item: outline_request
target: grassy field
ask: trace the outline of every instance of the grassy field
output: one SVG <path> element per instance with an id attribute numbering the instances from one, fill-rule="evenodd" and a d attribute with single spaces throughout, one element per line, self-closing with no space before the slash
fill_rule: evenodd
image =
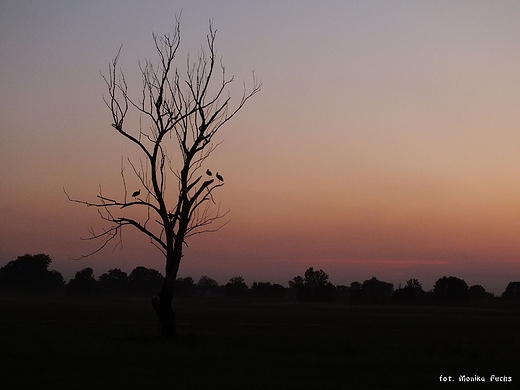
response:
<path id="1" fill-rule="evenodd" d="M 175 302 L 180 337 L 166 342 L 158 337 L 153 310 L 148 299 L 83 301 L 65 300 L 17 300 L 0 299 L 0 389 L 71 389 L 428 389 L 471 388 L 499 389 L 520 388 L 520 310 L 513 308 L 453 308 L 431 307 L 359 306 L 324 304 L 299 305 L 295 302 L 237 302 L 221 300 L 180 300 Z M 459 383 L 459 375 L 485 376 L 486 383 Z M 491 374 L 512 377 L 512 383 L 489 383 Z M 452 376 L 453 382 L 439 382 L 440 375 Z"/>

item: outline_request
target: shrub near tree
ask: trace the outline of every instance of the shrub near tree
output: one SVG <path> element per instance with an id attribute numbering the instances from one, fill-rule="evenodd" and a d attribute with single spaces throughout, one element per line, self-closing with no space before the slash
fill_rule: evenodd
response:
<path id="1" fill-rule="evenodd" d="M 98 279 L 98 288 L 100 292 L 114 294 L 128 292 L 128 277 L 127 273 L 122 271 L 119 269 L 111 269 L 106 273 L 102 274 Z"/>
<path id="2" fill-rule="evenodd" d="M 354 304 L 381 304 L 388 303 L 392 297 L 393 291 L 393 284 L 381 281 L 374 277 L 370 278 L 372 279 L 365 280 L 362 284 L 358 282 L 353 282 L 348 289 L 348 302 Z"/>
<path id="3" fill-rule="evenodd" d="M 501 296 L 503 299 L 520 301 L 520 282 L 516 281 L 517 282 L 510 282 Z"/>
<path id="4" fill-rule="evenodd" d="M 436 302 L 446 304 L 458 304 L 467 301 L 469 296 L 469 289 L 467 283 L 463 280 L 459 278 L 451 276 L 449 277 L 445 276 L 439 279 L 438 279 L 434 286 L 433 293 L 433 297 Z"/>
<path id="5" fill-rule="evenodd" d="M 96 290 L 97 281 L 95 280 L 92 268 L 88 267 L 81 270 L 76 273 L 74 278 L 70 280 L 67 286 L 67 293 L 72 296 L 85 296 L 92 295 Z"/>
<path id="6" fill-rule="evenodd" d="M 487 292 L 483 286 L 479 285 L 474 285 L 468 288 L 468 295 L 469 299 L 474 300 L 479 300 L 490 299 L 494 298 L 494 294 Z"/>
<path id="7" fill-rule="evenodd" d="M 393 291 L 393 284 L 385 282 L 379 280 L 374 277 L 363 282 L 361 289 L 367 297 L 368 302 L 380 304 L 381 303 L 387 303 L 390 299 L 392 295 Z"/>
<path id="8" fill-rule="evenodd" d="M 62 274 L 55 270 L 48 269 L 52 261 L 49 255 L 45 254 L 26 254 L 8 263 L 0 269 L 0 291 L 7 292 L 44 294 L 62 291 L 65 284 Z"/>
<path id="9" fill-rule="evenodd" d="M 304 277 L 300 276 L 297 276 L 288 282 L 290 287 L 296 294 L 297 299 L 300 301 L 325 301 L 333 299 L 335 288 L 329 281 L 329 275 L 322 270 L 314 271 L 312 266 L 305 271 Z"/>
<path id="10" fill-rule="evenodd" d="M 253 282 L 251 289 L 252 296 L 256 298 L 267 299 L 283 299 L 286 295 L 286 288 L 279 284 L 272 284 L 269 282 Z"/>
<path id="11" fill-rule="evenodd" d="M 243 298 L 247 297 L 249 288 L 245 282 L 243 277 L 239 276 L 230 278 L 229 282 L 225 285 L 224 292 L 224 298 Z"/>
<path id="12" fill-rule="evenodd" d="M 395 290 L 392 295 L 392 302 L 398 304 L 419 304 L 425 293 L 424 293 L 420 282 L 416 279 L 411 279 L 406 282 L 405 287 Z"/>
<path id="13" fill-rule="evenodd" d="M 362 289 L 362 284 L 356 281 L 351 283 L 347 290 L 348 302 L 352 304 L 359 304 L 368 303 L 368 298 L 366 293 Z"/>
<path id="14" fill-rule="evenodd" d="M 160 290 L 163 283 L 164 278 L 160 272 L 154 269 L 150 269 L 142 266 L 138 266 L 132 270 L 128 278 L 128 283 L 129 291 L 133 293 L 142 294 L 157 294 Z"/>
<path id="15" fill-rule="evenodd" d="M 200 291 L 204 292 L 207 290 L 215 290 L 219 288 L 219 285 L 217 281 L 207 276 L 203 275 L 199 279 L 196 286 Z"/>
<path id="16" fill-rule="evenodd" d="M 175 294 L 179 297 L 189 297 L 194 295 L 196 291 L 196 287 L 193 278 L 189 277 L 185 277 L 183 278 L 178 278 L 176 281 Z"/>

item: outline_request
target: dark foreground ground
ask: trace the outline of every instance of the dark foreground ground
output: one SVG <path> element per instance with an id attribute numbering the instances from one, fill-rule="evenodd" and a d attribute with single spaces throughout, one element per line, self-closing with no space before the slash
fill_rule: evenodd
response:
<path id="1" fill-rule="evenodd" d="M 276 303 L 184 300 L 176 302 L 181 337 L 167 342 L 158 338 L 153 311 L 148 299 L 83 301 L 65 300 L 24 300 L 0 299 L 0 389 L 322 389 L 501 389 L 520 388 L 520 310 L 514 307 L 468 308 L 324 305 L 312 304 L 301 306 L 294 302 Z M 460 375 L 484 377 L 485 382 L 459 382 Z M 511 378 L 512 382 L 490 383 L 490 375 Z M 452 382 L 440 382 L 440 375 L 452 378 Z"/>

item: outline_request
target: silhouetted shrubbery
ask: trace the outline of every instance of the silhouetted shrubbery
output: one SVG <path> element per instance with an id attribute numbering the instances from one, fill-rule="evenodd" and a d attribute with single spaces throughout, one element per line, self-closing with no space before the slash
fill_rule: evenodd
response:
<path id="1" fill-rule="evenodd" d="M 269 282 L 254 282 L 251 288 L 251 292 L 253 297 L 257 298 L 266 299 L 281 299 L 285 297 L 287 292 L 286 288 L 279 284 L 272 284 Z"/>
<path id="2" fill-rule="evenodd" d="M 365 293 L 369 303 L 375 303 L 377 304 L 388 303 L 392 295 L 393 291 L 393 284 L 385 282 L 379 280 L 373 277 L 371 279 L 364 281 L 362 285 L 361 290 Z"/>
<path id="3" fill-rule="evenodd" d="M 197 289 L 195 284 L 193 278 L 189 277 L 184 277 L 186 278 L 178 278 L 176 281 L 174 294 L 178 297 L 190 297 L 194 295 Z"/>
<path id="4" fill-rule="evenodd" d="M 396 304 L 402 304 L 415 305 L 423 302 L 425 292 L 423 291 L 421 283 L 416 279 L 411 279 L 406 282 L 406 286 L 398 289 L 393 292 L 392 297 L 392 302 Z"/>
<path id="5" fill-rule="evenodd" d="M 92 268 L 88 267 L 81 270 L 76 273 L 74 279 L 70 280 L 67 286 L 67 293 L 71 296 L 87 296 L 93 294 L 96 290 L 97 281 L 95 280 Z"/>
<path id="6" fill-rule="evenodd" d="M 130 292 L 140 294 L 149 294 L 154 295 L 160 292 L 161 288 L 164 278 L 160 272 L 156 270 L 140 266 L 133 269 L 128 278 L 128 288 Z"/>
<path id="7" fill-rule="evenodd" d="M 459 304 L 464 302 L 468 300 L 469 296 L 469 290 L 468 286 L 465 281 L 459 278 L 451 276 L 449 277 L 445 276 L 439 279 L 438 279 L 434 286 L 433 292 L 433 296 L 434 300 L 438 303 L 447 304 Z"/>
<path id="8" fill-rule="evenodd" d="M 225 286 L 224 291 L 224 298 L 245 298 L 248 296 L 249 288 L 245 282 L 243 277 L 240 276 L 236 277 L 232 277 L 229 281 Z"/>
<path id="9" fill-rule="evenodd" d="M 479 300 L 492 299 L 494 298 L 494 294 L 487 292 L 483 286 L 479 285 L 474 285 L 468 288 L 468 295 L 469 299 L 474 300 Z"/>
<path id="10" fill-rule="evenodd" d="M 101 275 L 98 280 L 98 290 L 103 293 L 118 294 L 124 293 L 128 292 L 128 276 L 126 272 L 124 272 L 119 269 L 112 269 L 107 272 Z"/>
<path id="11" fill-rule="evenodd" d="M 289 299 L 296 297 L 300 302 L 313 301 L 319 302 L 338 301 L 354 304 L 382 304 L 391 303 L 401 305 L 427 305 L 431 304 L 452 305 L 459 305 L 486 300 L 498 299 L 481 285 L 468 286 L 464 280 L 453 276 L 438 278 L 432 291 L 424 291 L 417 278 L 408 280 L 405 286 L 394 290 L 393 284 L 381 281 L 374 277 L 363 282 L 352 282 L 349 286 L 341 285 L 335 286 L 330 283 L 328 273 L 309 267 L 302 276 L 298 275 L 289 282 L 289 288 L 268 282 L 254 282 L 250 289 L 241 276 L 231 278 L 226 285 L 220 286 L 217 281 L 207 276 L 202 276 L 196 284 L 191 277 L 177 278 L 175 288 L 175 296 L 181 298 L 194 297 L 221 298 Z M 84 268 L 76 273 L 66 286 L 60 272 L 48 269 L 52 259 L 47 254 L 26 254 L 0 268 L 0 292 L 43 294 L 64 292 L 66 287 L 67 295 L 85 297 L 106 294 L 145 294 L 155 296 L 160 290 L 164 279 L 159 271 L 140 266 L 136 267 L 129 275 L 119 269 L 111 269 L 95 280 L 93 268 Z M 520 282 L 510 282 L 501 296 L 504 300 L 520 301 Z"/>
<path id="12" fill-rule="evenodd" d="M 516 281 L 518 282 L 510 282 L 503 293 L 502 296 L 503 299 L 514 300 L 520 301 L 520 282 Z"/>
<path id="13" fill-rule="evenodd" d="M 290 287 L 295 293 L 297 298 L 300 302 L 309 301 L 331 301 L 335 296 L 335 288 L 329 281 L 329 275 L 322 270 L 314 271 L 312 266 L 305 271 L 304 277 L 300 276 L 297 276 L 288 282 Z"/>
<path id="14" fill-rule="evenodd" d="M 0 269 L 0 291 L 5 292 L 43 294 L 62 292 L 64 285 L 64 280 L 62 274 L 55 270 L 48 270 L 49 266 L 52 261 L 48 255 L 44 254 L 26 254 L 8 263 Z"/>

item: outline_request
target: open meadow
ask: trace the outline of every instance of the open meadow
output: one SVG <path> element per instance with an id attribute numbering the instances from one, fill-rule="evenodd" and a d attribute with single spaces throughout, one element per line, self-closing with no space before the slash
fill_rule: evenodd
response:
<path id="1" fill-rule="evenodd" d="M 468 308 L 442 307 L 361 306 L 330 304 L 308 304 L 302 306 L 292 300 L 278 302 L 185 299 L 176 301 L 179 337 L 166 341 L 159 338 L 152 308 L 147 298 L 86 300 L 46 299 L 4 299 L 0 300 L 0 388 L 70 389 L 368 389 L 519 388 L 520 310 L 514 307 L 490 307 Z M 484 377 L 485 383 L 459 382 L 459 375 Z M 510 378 L 511 382 L 489 382 L 491 375 Z M 452 382 L 440 382 L 440 375 L 452 378 Z"/>

